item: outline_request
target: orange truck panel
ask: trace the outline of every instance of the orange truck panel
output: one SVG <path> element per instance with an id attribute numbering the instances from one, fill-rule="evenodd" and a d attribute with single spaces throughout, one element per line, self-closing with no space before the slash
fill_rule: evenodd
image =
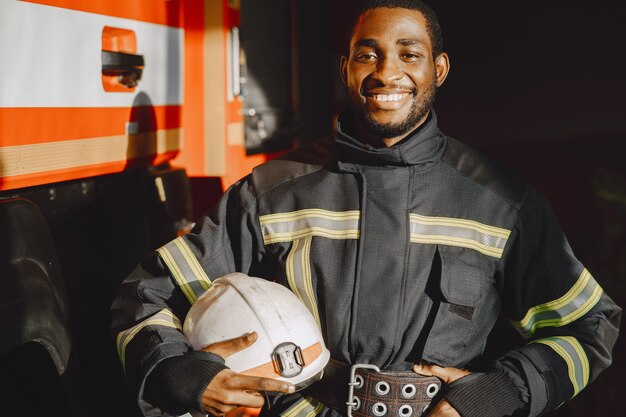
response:
<path id="1" fill-rule="evenodd" d="M 0 63 L 0 191 L 118 172 L 130 167 L 157 165 L 175 157 L 182 147 L 183 63 L 184 32 L 181 26 L 180 2 L 175 0 L 94 1 L 68 0 L 3 1 L 0 5 L 0 49 L 3 59 Z M 140 56 L 145 62 L 139 81 L 134 87 L 121 84 L 122 75 L 104 75 L 103 52 L 127 56 L 135 60 Z"/>

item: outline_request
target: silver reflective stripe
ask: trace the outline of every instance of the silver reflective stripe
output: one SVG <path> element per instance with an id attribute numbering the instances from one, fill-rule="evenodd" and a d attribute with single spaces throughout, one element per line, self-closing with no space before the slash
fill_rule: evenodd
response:
<path id="1" fill-rule="evenodd" d="M 559 298 L 546 303 L 537 305 L 529 309 L 524 318 L 520 321 L 512 321 L 513 325 L 524 338 L 531 338 L 537 329 L 547 327 L 559 327 L 564 326 L 574 321 L 584 315 L 595 306 L 602 296 L 603 290 L 591 275 L 586 268 L 584 269 L 576 282 L 566 294 Z"/>
<path id="2" fill-rule="evenodd" d="M 319 209 L 306 209 L 297 211 L 260 216 L 259 219 L 265 244 L 291 241 L 308 236 L 319 236 L 334 239 L 359 239 L 359 211 L 336 212 Z"/>
<path id="3" fill-rule="evenodd" d="M 437 244 L 469 248 L 491 257 L 501 258 L 503 251 L 511 232 L 507 229 L 486 225 L 475 221 L 457 218 L 437 217 L 426 216 L 410 213 L 410 238 L 412 243 Z"/>
<path id="4" fill-rule="evenodd" d="M 174 280 L 188 300 L 192 304 L 211 286 L 211 282 L 209 278 L 184 238 L 182 236 L 175 239 L 157 250 L 161 258 L 168 268 Z"/>
<path id="5" fill-rule="evenodd" d="M 312 241 L 312 237 L 310 236 L 305 238 L 294 241 L 286 261 L 286 269 L 289 286 L 294 293 L 307 307 L 313 315 L 320 329 L 321 325 L 316 299 L 313 288 L 310 264 L 310 250 Z"/>
<path id="6" fill-rule="evenodd" d="M 313 236 L 334 239 L 359 239 L 359 210 L 339 212 L 317 209 L 305 209 L 296 211 L 259 216 L 259 220 L 265 245 L 282 242 L 292 242 L 286 261 L 286 272 L 289 285 L 291 289 L 307 307 L 311 312 L 321 329 L 320 320 L 316 297 L 313 287 L 310 254 Z"/>
<path id="7" fill-rule="evenodd" d="M 557 336 L 548 338 L 535 340 L 531 343 L 540 343 L 548 346 L 554 350 L 558 355 L 562 357 L 566 364 L 568 369 L 568 375 L 573 388 L 573 396 L 575 396 L 589 383 L 589 364 L 587 356 L 579 342 L 574 337 L 568 336 Z"/>
<path id="8" fill-rule="evenodd" d="M 182 332 L 182 326 L 180 321 L 169 309 L 165 308 L 152 316 L 145 319 L 139 323 L 132 327 L 119 333 L 116 340 L 117 351 L 123 367 L 125 367 L 125 353 L 127 345 L 134 337 L 138 333 L 145 327 L 150 325 L 153 326 L 161 326 L 174 328 Z"/>
<path id="9" fill-rule="evenodd" d="M 314 417 L 318 415 L 324 410 L 324 404 L 311 397 L 303 397 L 282 413 L 281 412 L 281 417 Z"/>

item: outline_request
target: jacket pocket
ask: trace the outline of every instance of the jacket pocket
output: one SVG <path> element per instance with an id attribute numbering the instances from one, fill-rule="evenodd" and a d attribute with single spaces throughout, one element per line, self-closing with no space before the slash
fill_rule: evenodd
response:
<path id="1" fill-rule="evenodd" d="M 430 282 L 429 286 L 432 290 L 430 295 L 433 300 L 433 307 L 437 312 L 424 347 L 423 359 L 442 365 L 454 365 L 472 359 L 472 355 L 479 354 L 484 344 L 481 331 L 484 324 L 480 318 L 482 311 L 482 305 L 485 299 L 492 290 L 489 263 L 481 259 L 480 254 L 472 253 L 467 249 L 454 247 L 438 246 L 437 251 L 441 271 L 439 277 L 431 277 L 434 281 L 438 278 L 439 282 Z"/>

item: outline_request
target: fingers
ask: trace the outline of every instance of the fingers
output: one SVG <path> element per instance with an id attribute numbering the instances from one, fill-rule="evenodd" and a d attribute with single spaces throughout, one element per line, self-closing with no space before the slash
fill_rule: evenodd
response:
<path id="1" fill-rule="evenodd" d="M 252 332 L 236 338 L 214 343 L 202 349 L 202 350 L 206 352 L 210 352 L 225 358 L 237 352 L 245 349 L 253 344 L 257 339 L 257 332 Z"/>
<path id="2" fill-rule="evenodd" d="M 439 377 L 444 383 L 450 383 L 455 381 L 471 373 L 471 372 L 464 370 L 456 368 L 450 367 L 441 367 L 437 365 L 422 365 L 416 364 L 413 368 L 414 372 L 422 375 Z"/>
<path id="3" fill-rule="evenodd" d="M 226 387 L 231 389 L 248 391 L 253 392 L 268 392 L 291 393 L 295 392 L 295 386 L 292 384 L 284 381 L 268 378 L 256 377 L 240 374 L 234 374 L 225 384 Z"/>
<path id="4" fill-rule="evenodd" d="M 272 392 L 291 393 L 295 391 L 295 386 L 287 382 L 273 379 L 254 377 L 236 373 L 228 369 L 225 369 L 217 374 L 209 384 L 203 393 L 202 402 L 205 411 L 218 415 L 224 414 L 235 408 L 242 406 L 255 408 L 262 407 L 264 403 L 264 398 L 261 392 Z"/>

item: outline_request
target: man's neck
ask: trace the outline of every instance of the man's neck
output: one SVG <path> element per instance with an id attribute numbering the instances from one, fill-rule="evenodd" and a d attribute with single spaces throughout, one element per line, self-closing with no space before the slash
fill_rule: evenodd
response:
<path id="1" fill-rule="evenodd" d="M 388 138 L 382 138 L 374 135 L 370 132 L 362 127 L 358 121 L 353 119 L 349 126 L 355 130 L 356 137 L 365 144 L 375 148 L 382 148 L 386 147 L 388 148 L 393 146 L 405 138 L 410 135 L 427 121 L 430 114 L 429 112 L 407 133 L 399 136 Z"/>

